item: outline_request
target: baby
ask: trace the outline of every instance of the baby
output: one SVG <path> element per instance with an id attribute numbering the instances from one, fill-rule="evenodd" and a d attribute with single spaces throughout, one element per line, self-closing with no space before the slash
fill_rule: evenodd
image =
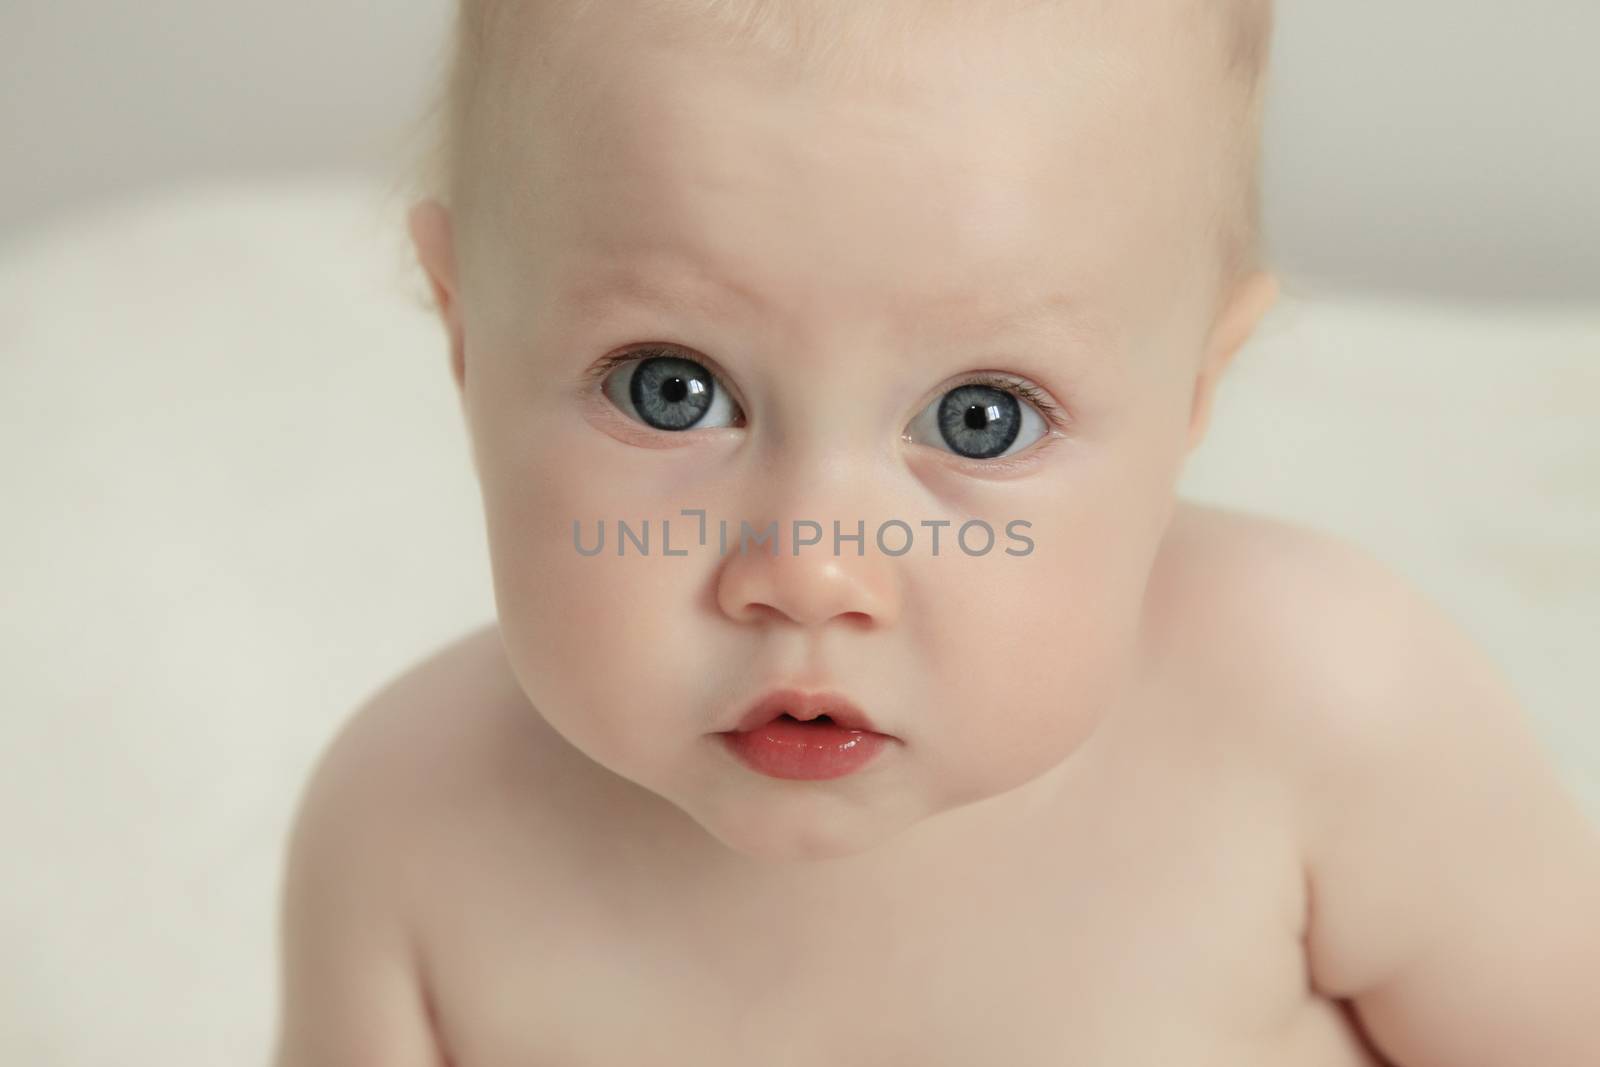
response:
<path id="1" fill-rule="evenodd" d="M 484 503 L 498 618 L 393 681 L 349 719 L 301 795 L 283 879 L 278 1067 L 1345 1067 L 1596 1067 L 1600 1062 L 1600 837 L 1556 776 L 1502 676 L 1445 613 L 1349 542 L 1293 524 L 1178 500 L 1174 484 L 1205 430 L 1217 381 L 1277 296 L 1259 242 L 1256 171 L 1271 9 L 1258 0 L 464 0 L 434 192 L 412 209 L 409 228 L 444 325 Z"/>

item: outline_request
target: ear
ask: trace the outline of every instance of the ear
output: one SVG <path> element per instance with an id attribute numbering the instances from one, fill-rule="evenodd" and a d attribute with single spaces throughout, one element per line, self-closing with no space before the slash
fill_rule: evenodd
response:
<path id="1" fill-rule="evenodd" d="M 1187 449 L 1191 451 L 1203 440 L 1209 425 L 1215 387 L 1238 351 L 1255 331 L 1261 320 L 1276 301 L 1279 294 L 1278 280 L 1271 272 L 1257 271 L 1240 283 L 1214 322 L 1207 342 L 1205 356 L 1195 385 Z"/>
<path id="2" fill-rule="evenodd" d="M 411 238 L 420 264 L 426 274 L 440 315 L 448 336 L 451 353 L 451 370 L 459 392 L 465 389 L 465 356 L 453 231 L 448 209 L 436 200 L 428 199 L 415 204 L 409 213 L 408 222 Z"/>

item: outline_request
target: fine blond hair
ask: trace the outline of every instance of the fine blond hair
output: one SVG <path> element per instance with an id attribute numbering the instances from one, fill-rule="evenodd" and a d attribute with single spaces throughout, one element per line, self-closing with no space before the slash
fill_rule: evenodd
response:
<path id="1" fill-rule="evenodd" d="M 966 20 L 976 28 L 985 18 L 1041 6 L 1064 6 L 1090 17 L 1118 5 L 1120 0 L 629 0 L 628 17 L 647 20 L 664 34 L 702 32 L 834 84 L 867 85 L 894 77 L 896 59 L 908 51 L 894 46 L 910 40 L 932 20 Z M 1181 34 L 1213 62 L 1213 78 L 1225 91 L 1225 120 L 1211 230 L 1220 261 L 1222 290 L 1265 266 L 1261 220 L 1260 162 L 1262 117 L 1274 19 L 1273 0 L 1133 0 L 1137 3 L 1160 2 L 1160 13 L 1178 16 L 1166 29 Z M 422 147 L 403 183 L 412 198 L 430 197 L 452 206 L 461 199 L 473 114 L 499 38 L 512 32 L 511 21 L 527 14 L 540 15 L 537 34 L 545 45 L 559 47 L 562 33 L 576 29 L 598 10 L 615 6 L 618 0 L 459 0 L 443 73 L 421 125 Z"/>

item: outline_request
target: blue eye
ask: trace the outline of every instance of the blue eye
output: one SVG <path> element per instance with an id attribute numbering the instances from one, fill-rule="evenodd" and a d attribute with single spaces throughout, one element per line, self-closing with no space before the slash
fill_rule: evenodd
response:
<path id="1" fill-rule="evenodd" d="M 607 376 L 602 386 L 605 395 L 625 413 L 653 428 L 669 432 L 736 425 L 738 407 L 709 370 L 695 361 L 675 356 L 655 356 L 625 361 Z"/>
<path id="2" fill-rule="evenodd" d="M 1012 386 L 1004 388 L 983 381 L 961 385 L 948 391 L 915 418 L 908 429 L 908 436 L 916 442 L 943 448 L 965 458 L 983 460 L 1002 457 L 1027 448 L 1046 434 L 1046 419 L 1026 397 L 1026 387 Z"/>

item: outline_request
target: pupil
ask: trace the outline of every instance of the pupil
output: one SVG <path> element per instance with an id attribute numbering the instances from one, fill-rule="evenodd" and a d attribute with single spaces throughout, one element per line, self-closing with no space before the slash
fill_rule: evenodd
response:
<path id="1" fill-rule="evenodd" d="M 642 362 L 634 373 L 629 385 L 630 398 L 641 419 L 655 428 L 667 430 L 682 430 L 694 426 L 707 414 L 713 404 L 715 393 L 712 376 L 694 361 L 672 357 L 655 357 Z"/>
<path id="2" fill-rule="evenodd" d="M 937 418 L 940 433 L 952 450 L 965 457 L 984 459 L 996 457 L 1006 452 L 1018 436 L 1022 420 L 1019 401 L 1003 390 L 981 385 L 970 385 L 951 390 L 941 403 Z"/>

